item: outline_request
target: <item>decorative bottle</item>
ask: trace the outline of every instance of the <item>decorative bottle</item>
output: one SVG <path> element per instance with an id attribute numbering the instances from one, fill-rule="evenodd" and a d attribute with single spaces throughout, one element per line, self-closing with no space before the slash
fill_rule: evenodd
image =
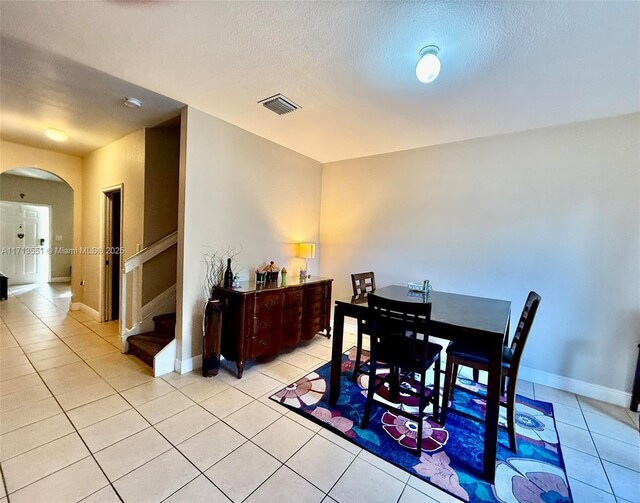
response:
<path id="1" fill-rule="evenodd" d="M 234 277 L 231 268 L 231 258 L 228 258 L 227 267 L 224 274 L 224 287 L 226 287 L 231 288 L 233 285 L 233 281 Z"/>

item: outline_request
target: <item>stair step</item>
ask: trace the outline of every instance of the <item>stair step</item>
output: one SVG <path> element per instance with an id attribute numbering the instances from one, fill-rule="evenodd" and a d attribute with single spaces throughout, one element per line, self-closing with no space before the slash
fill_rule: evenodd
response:
<path id="1" fill-rule="evenodd" d="M 167 338 L 172 339 L 175 337 L 176 313 L 169 313 L 156 316 L 153 318 L 154 324 L 154 332 L 159 335 Z"/>
<path id="2" fill-rule="evenodd" d="M 138 358 L 148 365 L 153 368 L 153 364 L 154 356 L 161 351 L 164 347 L 170 343 L 172 339 L 170 339 L 165 336 L 157 334 L 154 332 L 150 332 L 132 336 L 127 339 L 129 345 L 129 349 L 128 353 Z"/>

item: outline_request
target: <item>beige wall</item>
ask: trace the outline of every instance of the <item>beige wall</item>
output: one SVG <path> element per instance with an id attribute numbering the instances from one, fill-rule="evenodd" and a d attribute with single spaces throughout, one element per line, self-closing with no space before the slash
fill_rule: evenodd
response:
<path id="1" fill-rule="evenodd" d="M 122 184 L 123 234 L 123 245 L 125 252 L 122 257 L 122 261 L 137 252 L 137 246 L 142 246 L 143 241 L 145 136 L 144 129 L 132 133 L 108 145 L 89 154 L 83 159 L 84 171 L 82 211 L 84 216 L 83 225 L 83 247 L 103 247 L 103 190 Z M 100 312 L 102 311 L 103 255 L 84 255 L 82 263 L 82 278 L 85 282 L 82 301 L 86 305 Z"/>
<path id="2" fill-rule="evenodd" d="M 58 247 L 69 249 L 73 247 L 73 191 L 67 183 L 10 175 L 5 173 L 0 176 L 0 199 L 6 201 L 13 201 L 25 203 L 36 203 L 49 205 L 51 209 L 51 231 L 50 242 L 45 244 L 46 248 L 54 249 Z M 52 253 L 51 258 L 51 278 L 69 278 L 71 267 L 71 255 Z M 56 235 L 61 237 L 60 241 L 55 240 Z M 22 192 L 24 198 L 19 197 Z"/>
<path id="3" fill-rule="evenodd" d="M 319 229 L 321 165 L 317 162 L 190 107 L 187 112 L 185 150 L 180 173 L 184 183 L 181 199 L 184 204 L 184 213 L 179 224 L 179 239 L 184 245 L 179 251 L 179 268 L 183 264 L 182 274 L 178 280 L 178 298 L 182 295 L 182 302 L 178 311 L 178 359 L 187 360 L 201 354 L 201 317 L 205 295 L 203 286 L 205 271 L 202 255 L 208 245 L 221 251 L 230 247 L 241 251 L 237 258 L 239 271 L 243 279 L 247 279 L 250 271 L 272 259 L 292 272 L 300 266 L 300 259 L 295 258 L 295 243 L 303 240 L 317 242 Z M 310 261 L 311 272 L 315 275 L 317 261 Z"/>
<path id="4" fill-rule="evenodd" d="M 78 157 L 4 141 L 0 145 L 0 173 L 12 169 L 24 167 L 35 167 L 52 173 L 66 181 L 73 191 L 73 235 L 72 242 L 74 248 L 80 248 L 82 241 L 82 219 L 83 177 L 82 160 Z M 81 298 L 80 280 L 81 276 L 81 259 L 79 255 L 71 256 L 72 278 L 72 302 L 79 302 Z"/>
<path id="5" fill-rule="evenodd" d="M 147 129 L 145 133 L 145 164 L 144 187 L 145 200 L 144 215 L 144 247 L 148 246 L 177 230 L 178 214 L 178 195 L 180 144 L 180 127 L 156 127 Z M 147 262 L 143 267 L 144 280 L 142 298 L 143 305 L 176 283 L 176 260 L 177 246 L 174 246 Z"/>
<path id="6" fill-rule="evenodd" d="M 512 316 L 518 316 L 529 289 L 539 291 L 543 299 L 522 363 L 539 377 L 551 374 L 623 391 L 630 391 L 636 361 L 640 319 L 640 114 L 618 117 L 325 164 L 322 179 L 321 248 L 321 274 L 335 278 L 335 295 L 350 294 L 349 273 L 373 269 L 379 286 L 430 279 L 437 290 L 512 300 Z"/>

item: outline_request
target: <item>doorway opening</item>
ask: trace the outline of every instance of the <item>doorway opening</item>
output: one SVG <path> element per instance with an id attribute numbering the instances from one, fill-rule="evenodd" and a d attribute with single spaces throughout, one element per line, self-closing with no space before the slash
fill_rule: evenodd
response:
<path id="1" fill-rule="evenodd" d="M 103 256 L 104 260 L 103 319 L 106 322 L 119 319 L 120 299 L 120 283 L 122 247 L 122 186 L 103 190 L 104 200 L 104 221 Z"/>

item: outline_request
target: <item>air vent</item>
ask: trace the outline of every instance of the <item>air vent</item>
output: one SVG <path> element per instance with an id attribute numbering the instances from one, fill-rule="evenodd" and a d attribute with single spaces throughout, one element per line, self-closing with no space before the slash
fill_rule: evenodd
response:
<path id="1" fill-rule="evenodd" d="M 286 114 L 301 108 L 292 101 L 281 94 L 278 94 L 265 99 L 258 102 L 268 109 L 280 115 Z"/>

